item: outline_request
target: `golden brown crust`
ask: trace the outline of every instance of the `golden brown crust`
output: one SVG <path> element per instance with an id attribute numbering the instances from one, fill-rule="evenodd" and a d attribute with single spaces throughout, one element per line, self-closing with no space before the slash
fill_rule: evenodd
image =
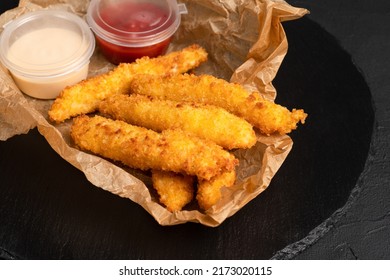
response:
<path id="1" fill-rule="evenodd" d="M 157 131 L 162 131 L 168 129 L 181 129 L 204 139 L 208 139 L 227 149 L 244 148 L 251 148 L 256 142 L 256 135 L 251 125 L 246 121 L 234 115 L 219 107 L 208 105 L 180 102 L 165 100 L 139 95 L 112 95 L 102 102 L 99 106 L 99 111 L 115 119 L 122 120 L 131 124 L 141 126 Z"/>
<path id="2" fill-rule="evenodd" d="M 70 134 L 76 145 L 82 149 L 141 170 L 152 170 L 152 183 L 159 196 L 159 201 L 171 212 L 179 211 L 194 198 L 194 181 L 197 177 L 198 186 L 196 197 L 200 209 L 207 211 L 221 200 L 221 188 L 234 186 L 236 178 L 235 168 L 239 161 L 232 155 L 223 149 L 250 148 L 256 143 L 256 136 L 252 126 L 256 127 L 265 135 L 276 133 L 285 134 L 294 130 L 299 122 L 304 123 L 307 115 L 303 110 L 294 109 L 290 112 L 287 108 L 264 99 L 258 92 L 249 92 L 242 86 L 208 75 L 197 76 L 183 73 L 197 66 L 207 59 L 207 53 L 200 46 L 194 45 L 180 51 L 156 58 L 142 58 L 131 64 L 121 64 L 110 72 L 81 82 L 65 89 L 54 102 L 49 112 L 50 119 L 55 122 L 61 122 L 74 116 L 82 115 L 74 119 Z M 91 117 L 83 115 L 97 110 L 115 120 L 99 116 Z"/>
<path id="3" fill-rule="evenodd" d="M 273 102 L 263 99 L 258 92 L 249 93 L 241 85 L 228 82 L 210 75 L 203 75 L 199 76 L 187 74 L 181 75 L 173 75 L 161 77 L 153 77 L 149 75 L 140 75 L 130 83 L 131 89 L 133 93 L 178 101 L 198 102 L 221 107 L 234 114 L 245 119 L 254 126 L 258 128 L 263 134 L 269 135 L 275 133 L 285 134 L 290 132 L 296 128 L 299 122 L 304 123 L 307 114 L 301 109 L 295 109 L 291 111 L 284 107 Z"/>
<path id="4" fill-rule="evenodd" d="M 207 60 L 207 54 L 205 50 L 197 45 L 192 45 L 179 51 L 173 52 L 166 55 L 154 58 L 143 57 L 137 60 L 133 63 L 125 63 L 121 64 L 111 71 L 107 73 L 90 78 L 72 86 L 66 87 L 55 100 L 49 112 L 49 117 L 51 121 L 61 123 L 67 119 L 81 114 L 85 114 L 93 112 L 97 109 L 99 102 L 111 94 L 120 93 L 127 93 L 129 90 L 129 84 L 136 74 L 148 74 L 159 75 L 183 73 L 198 66 L 203 62 Z"/>
<path id="5" fill-rule="evenodd" d="M 81 149 L 86 150 L 110 159 L 121 162 L 133 168 L 144 170 L 152 169 L 185 173 L 189 175 L 193 175 L 203 179 L 209 179 L 225 171 L 230 171 L 238 164 L 238 160 L 231 154 L 212 142 L 201 139 L 188 134 L 180 130 L 167 130 L 160 133 L 155 132 L 142 127 L 133 126 L 122 121 L 111 120 L 100 116 L 89 117 L 85 115 L 75 118 L 71 130 L 71 136 L 75 142 Z"/>
<path id="6" fill-rule="evenodd" d="M 228 171 L 216 176 L 209 180 L 199 180 L 198 184 L 198 188 L 196 198 L 198 202 L 200 209 L 207 210 L 217 203 L 221 198 L 221 187 L 230 187 L 234 185 L 236 178 L 236 174 L 235 170 L 231 170 L 233 171 Z"/>
<path id="7" fill-rule="evenodd" d="M 156 190 L 159 196 L 159 200 L 168 210 L 172 212 L 179 211 L 186 205 L 191 202 L 194 196 L 194 177 L 186 175 L 170 172 L 156 170 L 152 170 L 152 180 L 153 186 Z"/>

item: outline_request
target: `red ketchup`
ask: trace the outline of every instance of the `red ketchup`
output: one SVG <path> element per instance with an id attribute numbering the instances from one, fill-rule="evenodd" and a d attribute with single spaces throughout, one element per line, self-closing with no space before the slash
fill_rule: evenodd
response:
<path id="1" fill-rule="evenodd" d="M 177 7 L 176 1 L 166 1 L 165 5 L 159 5 L 165 1 L 148 2 L 128 1 L 116 1 L 111 2 L 100 0 L 91 1 L 87 16 L 87 20 L 95 34 L 97 43 L 102 53 L 111 63 L 118 64 L 124 62 L 132 62 L 136 59 L 144 56 L 155 57 L 165 53 L 171 41 L 172 36 L 177 29 L 180 22 L 180 18 Z"/>

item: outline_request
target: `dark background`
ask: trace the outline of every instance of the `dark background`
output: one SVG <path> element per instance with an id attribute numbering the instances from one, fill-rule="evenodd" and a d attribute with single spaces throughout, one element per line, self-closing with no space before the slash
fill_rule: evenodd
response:
<path id="1" fill-rule="evenodd" d="M 390 6 L 385 0 L 376 1 L 330 0 L 316 1 L 287 1 L 294 6 L 307 8 L 311 13 L 302 19 L 284 23 L 289 43 L 289 51 L 274 83 L 278 91 L 277 101 L 289 107 L 303 107 L 309 114 L 308 122 L 291 135 L 294 141 L 293 151 L 273 180 L 269 189 L 217 228 L 206 228 L 195 223 L 172 227 L 161 227 L 140 206 L 92 186 L 81 173 L 57 155 L 35 129 L 26 135 L 16 136 L 0 144 L 0 258 L 10 259 L 201 259 L 390 259 L 390 197 L 389 184 L 390 172 L 388 155 L 390 92 L 389 76 Z M 0 4 L 1 12 L 17 5 L 17 1 L 4 1 Z"/>
<path id="2" fill-rule="evenodd" d="M 389 147 L 390 131 L 390 110 L 390 95 L 389 68 L 390 56 L 388 50 L 390 43 L 390 5 L 388 1 L 369 1 L 365 0 L 355 1 L 351 0 L 343 1 L 330 0 L 314 1 L 289 1 L 292 5 L 306 7 L 312 12 L 308 17 L 315 21 L 336 38 L 342 48 L 350 54 L 353 62 L 364 77 L 371 92 L 373 107 L 375 111 L 375 123 L 368 158 L 356 185 L 357 194 L 352 193 L 352 202 L 337 222 L 331 225 L 329 231 L 312 246 L 297 255 L 296 259 L 390 259 L 390 191 L 389 187 L 390 171 Z M 299 243 L 289 247 L 299 246 Z"/>

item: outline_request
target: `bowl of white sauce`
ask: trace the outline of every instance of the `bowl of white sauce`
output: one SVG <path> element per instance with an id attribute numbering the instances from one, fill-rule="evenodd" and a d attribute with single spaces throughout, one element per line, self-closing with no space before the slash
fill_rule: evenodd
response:
<path id="1" fill-rule="evenodd" d="M 41 10 L 28 13 L 6 24 L 0 38 L 0 59 L 2 63 L 9 71 L 19 89 L 26 94 L 39 99 L 54 99 L 66 87 L 74 84 L 86 78 L 88 73 L 90 59 L 95 49 L 95 41 L 94 36 L 87 23 L 75 14 L 61 10 Z"/>

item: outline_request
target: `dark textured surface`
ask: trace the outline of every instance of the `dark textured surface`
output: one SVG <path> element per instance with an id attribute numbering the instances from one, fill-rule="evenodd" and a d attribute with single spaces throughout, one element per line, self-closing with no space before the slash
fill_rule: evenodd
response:
<path id="1" fill-rule="evenodd" d="M 370 89 L 375 110 L 375 124 L 369 154 L 364 169 L 346 206 L 335 213 L 334 218 L 326 221 L 323 225 L 313 232 L 320 231 L 323 227 L 328 232 L 310 247 L 303 250 L 316 239 L 311 235 L 297 243 L 293 244 L 277 255 L 281 257 L 289 257 L 293 256 L 297 259 L 390 259 L 390 162 L 389 158 L 390 120 L 389 110 L 390 106 L 390 89 L 389 74 L 390 56 L 388 51 L 390 44 L 390 5 L 388 1 L 381 0 L 377 1 L 337 1 L 333 0 L 315 1 L 308 1 L 290 1 L 292 5 L 307 7 L 311 12 L 310 18 L 316 21 L 327 31 L 336 37 L 341 47 L 351 54 L 352 60 L 364 77 Z"/>
<path id="2" fill-rule="evenodd" d="M 219 227 L 210 229 L 195 223 L 171 227 L 161 227 L 142 208 L 128 200 L 120 198 L 91 185 L 80 172 L 58 156 L 35 129 L 26 135 L 16 136 L 0 144 L 0 258 L 45 259 L 244 259 L 290 258 L 309 259 L 390 258 L 390 227 L 390 193 L 388 189 L 390 174 L 388 156 L 390 86 L 386 78 L 390 57 L 386 53 L 389 42 L 388 8 L 385 1 L 376 1 L 375 5 L 367 1 L 343 1 L 329 0 L 317 2 L 307 1 L 289 1 L 293 5 L 308 8 L 312 14 L 301 19 L 284 24 L 289 42 L 289 51 L 275 81 L 278 92 L 277 102 L 292 107 L 303 107 L 310 115 L 307 124 L 291 135 L 294 140 L 293 150 L 267 190 Z"/>

